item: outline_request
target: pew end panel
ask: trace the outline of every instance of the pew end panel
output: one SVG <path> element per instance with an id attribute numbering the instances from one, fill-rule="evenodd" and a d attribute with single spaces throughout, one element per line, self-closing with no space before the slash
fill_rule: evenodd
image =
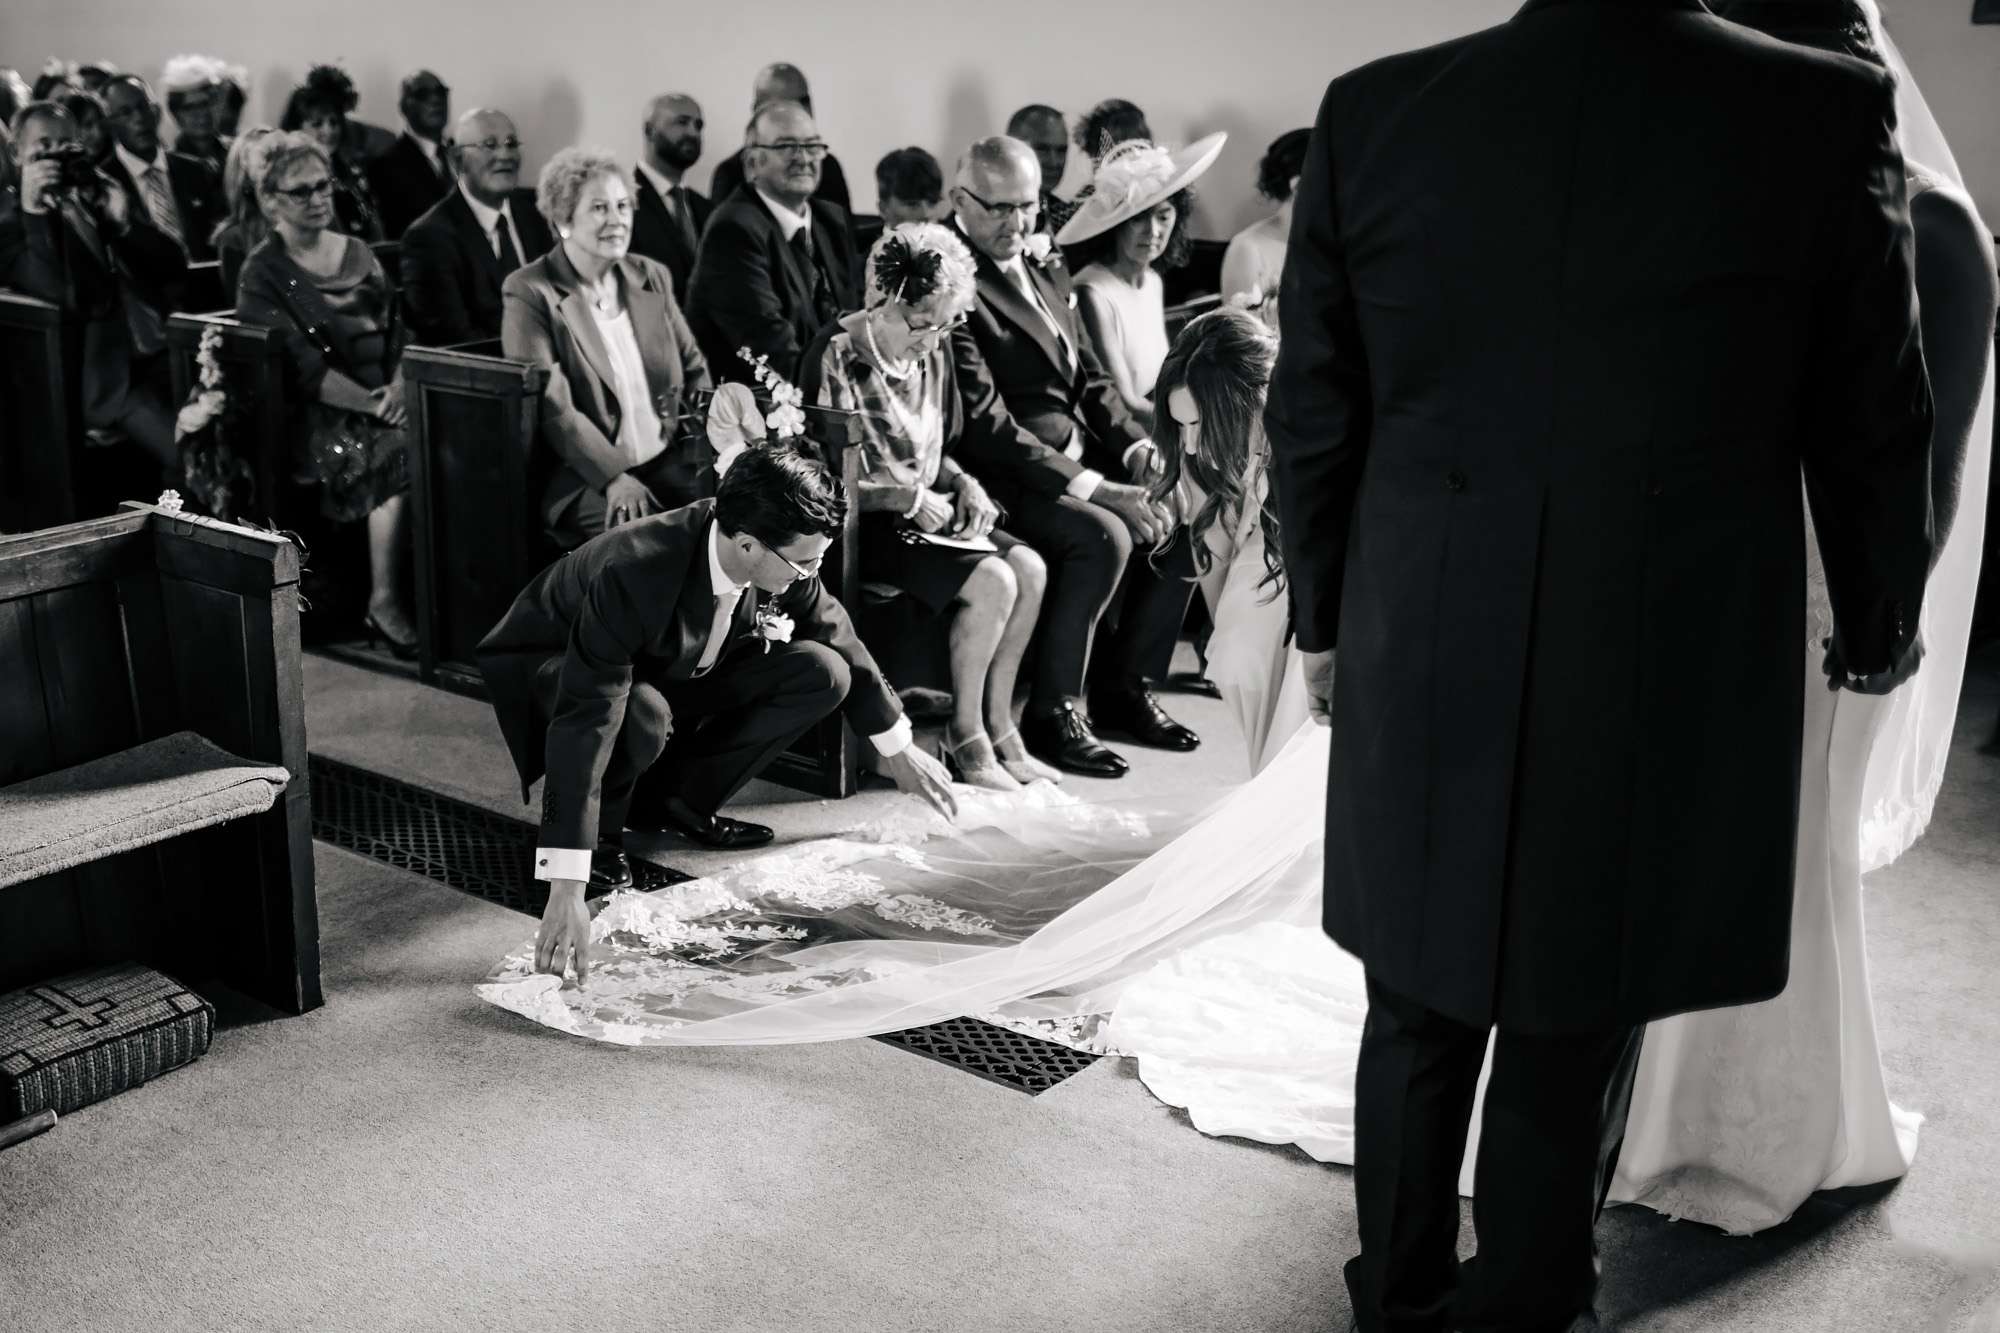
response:
<path id="1" fill-rule="evenodd" d="M 189 730 L 248 761 L 284 766 L 291 781 L 269 810 L 0 889 L 0 989 L 92 964 L 138 958 L 196 987 L 217 981 L 287 1013 L 300 1013 L 322 1004 L 297 604 L 299 565 L 292 543 L 274 536 L 132 504 L 117 515 L 0 541 L 0 785 L 9 785 Z"/>
<path id="2" fill-rule="evenodd" d="M 275 330 L 237 320 L 230 314 L 176 314 L 168 318 L 166 331 L 174 404 L 185 404 L 199 378 L 197 359 L 203 334 L 211 325 L 221 331 L 218 358 L 224 373 L 225 390 L 246 410 L 247 438 L 231 442 L 249 461 L 255 487 L 251 512 L 241 517 L 264 525 L 297 526 L 301 509 L 293 474 L 293 439 L 297 428 L 289 399 L 283 342 Z"/>
<path id="3" fill-rule="evenodd" d="M 476 645 L 503 615 L 521 589 L 555 554 L 545 538 L 535 502 L 539 486 L 535 457 L 539 404 L 549 371 L 533 364 L 445 349 L 410 346 L 401 366 L 412 415 L 411 508 L 420 674 L 425 681 L 462 687 L 479 683 Z"/>
<path id="4" fill-rule="evenodd" d="M 0 290 L 0 402 L 6 406 L 0 413 L 0 532 L 24 532 L 74 521 L 79 515 L 84 442 L 81 383 L 81 328 L 57 305 L 16 292 Z"/>

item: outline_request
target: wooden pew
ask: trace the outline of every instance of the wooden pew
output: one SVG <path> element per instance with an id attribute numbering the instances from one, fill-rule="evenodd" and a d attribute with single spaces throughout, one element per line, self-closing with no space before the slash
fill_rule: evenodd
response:
<path id="1" fill-rule="evenodd" d="M 269 810 L 0 889 L 0 990 L 93 964 L 133 958 L 197 987 L 215 978 L 289 1014 L 322 1004 L 297 606 L 298 557 L 289 541 L 134 505 L 119 514 L 0 541 L 0 787 L 191 730 L 244 760 L 287 768 L 291 783 Z"/>
<path id="2" fill-rule="evenodd" d="M 250 440 L 238 442 L 251 464 L 254 481 L 253 512 L 240 517 L 263 525 L 294 526 L 298 503 L 293 482 L 292 446 L 296 428 L 286 388 L 287 380 L 283 345 L 276 330 L 242 322 L 226 314 L 173 314 L 166 323 L 174 402 L 185 403 L 198 377 L 196 359 L 203 331 L 212 325 L 222 330 L 220 356 L 227 390 L 249 409 Z"/>
<path id="3" fill-rule="evenodd" d="M 526 363 L 450 349 L 411 346 L 401 362 L 413 432 L 410 503 L 420 668 L 423 680 L 483 694 L 475 657 L 477 642 L 496 624 L 519 591 L 555 554 L 544 537 L 536 510 L 538 409 L 548 370 Z"/>
<path id="4" fill-rule="evenodd" d="M 191 262 L 188 266 L 182 294 L 182 308 L 191 313 L 228 313 L 234 306 L 234 293 L 225 290 L 221 274 L 221 264 L 219 260 Z"/>
<path id="5" fill-rule="evenodd" d="M 22 532 L 73 521 L 80 513 L 80 469 L 85 460 L 80 371 L 81 331 L 57 305 L 15 292 L 0 290 L 0 447 L 0 532 Z"/>

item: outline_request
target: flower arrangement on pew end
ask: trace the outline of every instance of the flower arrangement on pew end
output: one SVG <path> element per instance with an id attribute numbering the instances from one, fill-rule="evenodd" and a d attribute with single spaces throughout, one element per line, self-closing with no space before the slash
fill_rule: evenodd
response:
<path id="1" fill-rule="evenodd" d="M 742 449 L 769 440 L 798 443 L 806 440 L 808 423 L 801 390 L 770 367 L 767 356 L 753 355 L 748 347 L 739 349 L 738 356 L 750 366 L 761 393 L 740 382 L 725 383 L 716 390 L 709 403 L 705 429 L 716 456 L 716 473 L 719 478 Z"/>
<path id="2" fill-rule="evenodd" d="M 213 324 L 203 330 L 196 354 L 197 379 L 185 404 L 180 408 L 175 421 L 175 440 L 180 451 L 183 503 L 192 511 L 232 523 L 248 518 L 256 501 L 254 474 L 239 445 L 248 440 L 246 410 L 228 390 L 220 357 L 222 330 Z"/>

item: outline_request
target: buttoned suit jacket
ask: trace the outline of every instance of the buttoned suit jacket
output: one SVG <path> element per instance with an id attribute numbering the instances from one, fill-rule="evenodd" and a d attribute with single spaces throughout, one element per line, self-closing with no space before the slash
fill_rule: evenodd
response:
<path id="1" fill-rule="evenodd" d="M 710 201 L 690 186 L 683 184 L 682 195 L 686 202 L 696 241 L 691 246 L 675 221 L 664 199 L 644 172 L 635 168 L 633 173 L 635 206 L 630 251 L 651 258 L 664 265 L 673 277 L 676 296 L 686 304 L 701 235 L 713 210 Z"/>
<path id="2" fill-rule="evenodd" d="M 715 206 L 702 236 L 687 299 L 688 319 L 716 377 L 750 383 L 754 371 L 739 355 L 740 348 L 766 358 L 772 370 L 795 383 L 800 355 L 823 326 L 813 304 L 813 279 L 786 238 L 775 216 L 754 189 L 745 187 Z M 817 197 L 808 202 L 812 218 L 809 232 L 823 265 L 835 303 L 843 313 L 860 307 L 846 211 Z"/>
<path id="3" fill-rule="evenodd" d="M 407 227 L 403 235 L 399 263 L 404 312 L 414 339 L 422 345 L 437 346 L 498 337 L 503 317 L 502 283 L 505 277 L 487 235 L 462 192 L 455 187 Z M 548 253 L 555 240 L 535 204 L 534 191 L 516 188 L 509 197 L 515 245 L 524 266 Z"/>

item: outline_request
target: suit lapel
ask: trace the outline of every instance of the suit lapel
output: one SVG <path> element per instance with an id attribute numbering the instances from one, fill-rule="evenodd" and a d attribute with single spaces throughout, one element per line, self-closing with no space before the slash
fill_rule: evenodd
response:
<path id="1" fill-rule="evenodd" d="M 665 293 L 653 290 L 642 281 L 635 266 L 621 262 L 619 267 L 625 304 L 632 322 L 650 390 L 656 398 L 676 381 L 675 369 L 662 360 L 666 339 L 647 336 L 649 332 L 663 328 L 667 322 L 667 298 Z"/>
<path id="2" fill-rule="evenodd" d="M 559 247 L 551 250 L 550 272 L 564 291 L 556 309 L 600 382 L 604 393 L 611 401 L 616 401 L 616 377 L 582 286 L 581 279 Z"/>
<path id="3" fill-rule="evenodd" d="M 494 254 L 488 237 L 461 191 L 454 189 L 450 197 L 450 208 L 454 224 L 460 235 L 461 242 L 473 256 L 478 267 L 497 292 L 504 276 L 499 272 L 498 259 Z M 521 248 L 518 235 L 515 239 L 517 251 Z"/>
<path id="4" fill-rule="evenodd" d="M 773 241 L 778 251 L 790 293 L 790 312 L 794 323 L 798 322 L 797 315 L 800 310 L 811 312 L 813 286 L 810 275 L 803 271 L 796 251 L 786 238 L 785 229 L 759 193 L 746 183 L 742 189 L 769 224 Z M 816 236 L 812 243 L 818 244 Z"/>
<path id="5" fill-rule="evenodd" d="M 1032 306 L 1025 294 L 999 267 L 990 257 L 976 251 L 978 255 L 978 291 L 996 312 L 1004 316 L 1033 340 L 1066 381 L 1071 371 L 1049 322 Z M 1030 265 L 1031 281 L 1035 267 Z M 1051 312 L 1058 307 L 1051 302 Z M 1043 299 L 1049 299 L 1045 289 Z"/>

